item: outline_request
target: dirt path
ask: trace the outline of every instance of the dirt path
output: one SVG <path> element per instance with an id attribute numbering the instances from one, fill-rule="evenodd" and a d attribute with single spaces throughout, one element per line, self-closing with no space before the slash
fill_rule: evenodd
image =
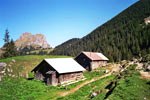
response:
<path id="1" fill-rule="evenodd" d="M 82 87 L 90 83 L 98 80 L 108 76 L 112 74 L 110 73 L 106 74 L 101 76 L 102 77 L 97 77 L 90 80 L 88 80 L 80 84 L 74 88 L 68 91 L 59 93 L 60 96 L 66 96 L 75 92 L 81 88 Z"/>

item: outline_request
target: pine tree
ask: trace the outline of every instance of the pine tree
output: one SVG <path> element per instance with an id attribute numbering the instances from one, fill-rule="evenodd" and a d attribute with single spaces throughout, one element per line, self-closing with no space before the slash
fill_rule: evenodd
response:
<path id="1" fill-rule="evenodd" d="M 16 48 L 15 44 L 12 38 L 10 42 L 10 38 L 9 34 L 8 29 L 6 29 L 4 38 L 4 42 L 3 51 L 4 49 L 3 57 L 6 57 L 4 58 L 9 57 L 16 56 L 18 54 Z"/>
<path id="2" fill-rule="evenodd" d="M 9 53 L 10 51 L 11 56 L 16 56 L 18 53 L 14 42 L 12 38 L 9 45 L 10 47 Z"/>
<path id="3" fill-rule="evenodd" d="M 2 47 L 7 47 L 7 45 L 8 45 L 10 41 L 9 36 L 10 38 L 9 33 L 7 28 L 5 31 L 5 35 L 3 41 L 4 39 L 4 46 Z"/>

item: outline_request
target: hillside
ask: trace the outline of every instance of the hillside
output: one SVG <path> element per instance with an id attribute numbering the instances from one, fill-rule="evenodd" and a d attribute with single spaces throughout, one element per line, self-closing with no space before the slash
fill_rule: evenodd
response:
<path id="1" fill-rule="evenodd" d="M 128 8 L 122 12 L 112 19 L 101 26 L 100 26 L 86 36 L 80 39 L 81 40 L 74 41 L 74 43 L 71 43 L 72 45 L 62 45 L 57 46 L 52 53 L 52 54 L 56 54 L 67 55 L 75 56 L 82 51 L 90 51 L 101 52 L 105 54 L 110 60 L 111 61 L 120 61 L 124 59 L 130 59 L 134 57 L 138 57 L 142 55 L 142 56 L 148 53 L 150 53 L 150 27 L 149 23 L 148 25 L 145 24 L 144 19 L 150 16 L 150 0 L 141 0 L 139 1 Z"/>
<path id="2" fill-rule="evenodd" d="M 74 39 L 71 39 L 59 45 L 55 48 L 54 47 L 54 51 L 57 50 L 57 55 L 62 55 L 62 51 L 63 53 L 63 55 L 68 55 L 66 51 L 65 51 L 68 47 L 69 50 L 70 46 L 77 44 L 76 43 L 81 39 L 77 38 L 72 38 Z M 64 49 L 65 47 L 66 49 Z"/>
<path id="3" fill-rule="evenodd" d="M 137 64 L 129 61 L 123 61 L 119 63 L 121 64 L 126 66 L 122 67 L 124 70 L 119 71 L 121 69 L 114 71 L 117 67 L 121 68 L 119 64 L 111 63 L 107 66 L 99 68 L 90 72 L 84 72 L 85 80 L 65 86 L 46 86 L 43 82 L 35 80 L 28 80 L 19 76 L 20 77 L 16 76 L 19 75 L 23 76 L 23 73 L 29 73 L 29 78 L 32 78 L 33 76 L 29 71 L 44 58 L 48 58 L 65 57 L 63 56 L 36 56 L 30 55 L 26 56 L 21 56 L 4 59 L 1 59 L 0 62 L 4 62 L 8 64 L 7 65 L 6 70 L 10 73 L 7 73 L 5 77 L 0 82 L 0 96 L 1 100 L 54 100 L 108 100 L 106 99 L 115 100 L 144 100 L 142 99 L 149 100 L 150 98 L 150 91 L 149 93 L 150 85 L 150 80 L 142 78 L 138 71 L 134 69 L 137 68 Z M 106 70 L 110 71 L 106 73 Z M 13 69 L 12 71 L 9 69 Z M 96 92 L 96 95 L 92 95 L 95 94 Z M 113 72 L 113 74 L 110 73 Z"/>
<path id="4" fill-rule="evenodd" d="M 8 76 L 16 77 L 14 76 L 19 77 L 23 77 L 28 78 L 30 76 L 31 72 L 31 70 L 43 60 L 43 59 L 48 58 L 60 58 L 69 57 L 67 56 L 60 56 L 44 55 L 27 55 L 25 56 L 19 56 L 13 57 L 2 59 L 0 59 L 0 63 L 2 62 L 6 63 L 6 66 L 7 64 L 5 71 L 6 69 L 5 74 L 9 75 L 8 74 L 10 75 Z"/>

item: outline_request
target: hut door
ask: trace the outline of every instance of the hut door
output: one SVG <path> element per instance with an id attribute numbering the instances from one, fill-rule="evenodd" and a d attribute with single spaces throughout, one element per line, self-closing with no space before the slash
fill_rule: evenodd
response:
<path id="1" fill-rule="evenodd" d="M 56 85 L 57 84 L 56 73 L 55 71 L 52 71 L 47 74 L 47 79 L 46 80 L 48 85 Z"/>
<path id="2" fill-rule="evenodd" d="M 49 85 L 53 84 L 52 83 L 52 74 L 48 74 L 47 77 L 47 82 L 45 82 Z"/>

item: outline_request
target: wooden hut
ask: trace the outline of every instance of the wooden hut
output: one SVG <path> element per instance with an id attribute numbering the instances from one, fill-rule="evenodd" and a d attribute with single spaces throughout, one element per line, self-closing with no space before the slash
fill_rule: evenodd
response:
<path id="1" fill-rule="evenodd" d="M 102 54 L 103 53 L 93 52 L 81 52 L 76 58 L 75 56 L 75 60 L 87 70 L 90 71 L 97 68 L 101 66 L 105 66 L 107 63 L 109 59 Z"/>
<path id="2" fill-rule="evenodd" d="M 64 84 L 62 83 L 73 81 L 78 80 L 83 78 L 83 71 L 86 70 L 73 59 L 71 58 L 56 58 L 54 59 L 45 59 L 30 72 L 32 72 L 36 73 L 35 74 L 35 79 L 41 80 L 45 82 L 49 85 L 53 85 Z"/>

